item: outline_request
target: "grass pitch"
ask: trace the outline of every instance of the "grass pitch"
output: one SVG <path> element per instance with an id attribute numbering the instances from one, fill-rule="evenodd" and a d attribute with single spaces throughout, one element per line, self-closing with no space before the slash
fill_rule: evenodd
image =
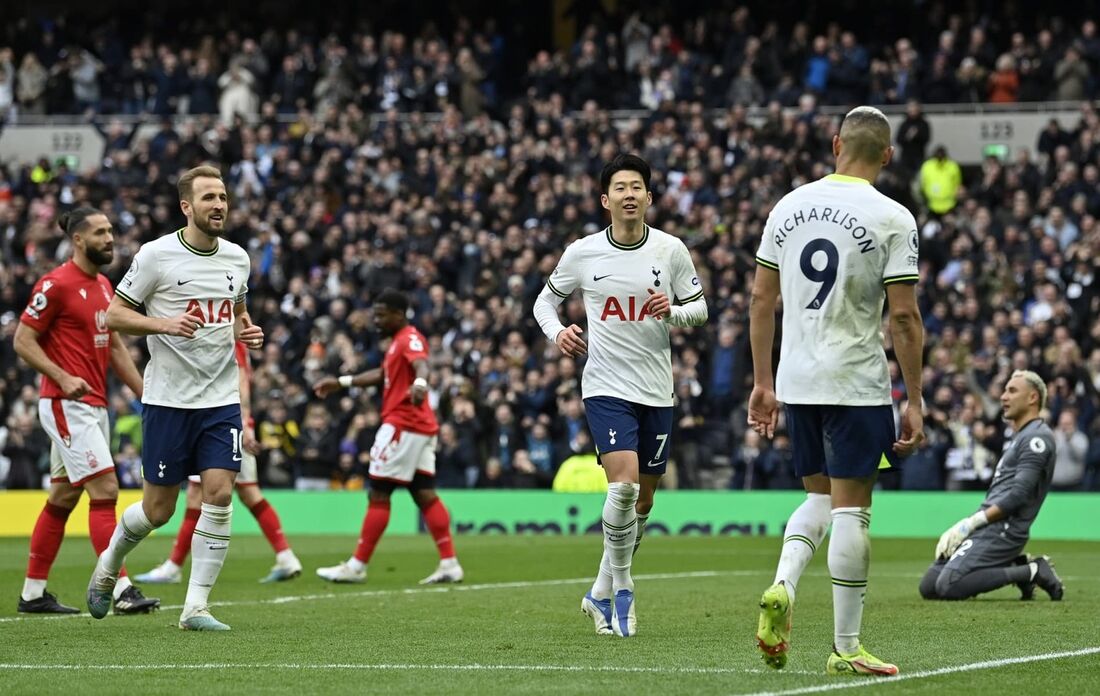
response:
<path id="1" fill-rule="evenodd" d="M 203 695 L 252 693 L 641 694 L 793 694 L 856 690 L 893 694 L 1100 693 L 1100 591 L 1100 543 L 1034 542 L 1028 551 L 1051 554 L 1067 586 L 1065 601 L 1052 604 L 1040 590 L 1036 602 L 1018 602 L 1015 587 L 956 604 L 920 600 L 916 585 L 932 554 L 934 542 L 876 538 L 862 639 L 870 651 L 899 665 L 901 677 L 875 680 L 824 676 L 832 633 L 831 591 L 823 552 L 818 554 L 799 586 L 790 661 L 784 671 L 765 668 L 753 642 L 759 594 L 771 583 L 780 541 L 760 538 L 647 538 L 635 560 L 639 634 L 632 638 L 598 637 L 578 606 L 599 561 L 600 537 L 458 537 L 457 548 L 468 578 L 463 586 L 422 588 L 415 583 L 435 568 L 435 551 L 428 537 L 386 537 L 377 550 L 366 585 L 331 585 L 315 577 L 314 568 L 347 558 L 355 542 L 349 537 L 301 537 L 290 539 L 307 569 L 301 578 L 277 585 L 258 585 L 274 558 L 262 537 L 236 537 L 213 597 L 213 614 L 234 628 L 225 634 L 189 633 L 175 628 L 186 586 L 145 586 L 146 595 L 161 597 L 166 608 L 149 616 L 93 618 L 22 616 L 15 611 L 26 563 L 27 539 L 0 539 L 0 585 L 7 600 L 0 608 L 0 694 L 187 693 Z M 93 559 L 87 539 L 66 540 L 48 586 L 65 603 L 81 607 Z M 145 541 L 128 561 L 132 574 L 147 570 L 166 556 L 172 540 L 161 535 Z"/>

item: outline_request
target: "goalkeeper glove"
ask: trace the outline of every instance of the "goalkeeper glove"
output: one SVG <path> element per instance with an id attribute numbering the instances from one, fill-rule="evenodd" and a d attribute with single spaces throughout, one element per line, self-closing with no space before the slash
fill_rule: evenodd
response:
<path id="1" fill-rule="evenodd" d="M 953 555 L 960 544 L 975 531 L 989 524 L 985 510 L 979 511 L 961 520 L 942 534 L 936 547 L 935 557 L 938 559 L 942 558 L 946 559 Z"/>

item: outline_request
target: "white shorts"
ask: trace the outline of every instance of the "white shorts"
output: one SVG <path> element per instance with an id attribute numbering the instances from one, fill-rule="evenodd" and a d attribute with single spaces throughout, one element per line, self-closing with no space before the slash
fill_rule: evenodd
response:
<path id="1" fill-rule="evenodd" d="M 105 407 L 92 406 L 82 402 L 65 399 L 39 399 L 39 416 L 41 424 L 51 439 L 50 468 L 51 482 L 68 482 L 74 486 L 80 486 L 90 479 L 115 472 L 110 445 L 110 429 L 108 413 Z"/>
<path id="2" fill-rule="evenodd" d="M 242 450 L 241 459 L 241 468 L 235 479 L 235 485 L 258 485 L 257 457 L 248 452 Z M 201 483 L 201 479 L 199 475 L 189 475 L 188 480 L 196 484 Z"/>
<path id="3" fill-rule="evenodd" d="M 434 477 L 435 473 L 435 464 L 436 436 L 398 430 L 393 424 L 383 423 L 378 430 L 370 454 L 369 477 L 404 484 L 409 484 L 417 473 Z"/>

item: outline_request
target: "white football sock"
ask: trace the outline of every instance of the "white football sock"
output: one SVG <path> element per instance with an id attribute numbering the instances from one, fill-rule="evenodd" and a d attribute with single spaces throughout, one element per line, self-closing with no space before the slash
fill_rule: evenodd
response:
<path id="1" fill-rule="evenodd" d="M 207 606 L 210 592 L 217 579 L 228 551 L 231 528 L 232 506 L 219 506 L 203 503 L 201 507 L 201 513 L 192 538 L 192 555 L 191 572 L 183 612 L 184 616 L 190 612 Z"/>
<path id="2" fill-rule="evenodd" d="M 609 484 L 607 496 L 603 510 L 604 545 L 611 571 L 614 592 L 622 589 L 633 590 L 634 586 L 630 573 L 631 559 L 637 532 L 637 517 L 635 506 L 640 488 L 639 484 L 623 482 L 614 482 Z"/>
<path id="3" fill-rule="evenodd" d="M 648 514 L 644 515 L 639 514 L 637 517 L 637 533 L 633 549 L 632 554 L 636 554 L 643 538 L 649 515 Z"/>
<path id="4" fill-rule="evenodd" d="M 113 591 L 113 597 L 116 601 L 125 590 L 132 586 L 132 583 L 128 575 L 124 577 L 120 577 L 117 582 Z"/>
<path id="5" fill-rule="evenodd" d="M 142 502 L 138 501 L 127 507 L 120 518 L 108 547 L 101 556 L 101 565 L 104 572 L 110 577 L 117 578 L 126 556 L 147 536 L 156 528 L 149 520 L 143 510 Z"/>
<path id="6" fill-rule="evenodd" d="M 37 579 L 25 578 L 23 589 L 21 593 L 21 598 L 25 601 L 31 601 L 42 597 L 45 591 L 47 584 L 47 580 L 43 579 Z M 1035 566 L 1034 562 L 1032 565 Z"/>
<path id="7" fill-rule="evenodd" d="M 456 569 L 460 567 L 458 562 L 457 557 L 449 557 L 451 558 L 441 559 L 439 563 L 439 568 L 443 570 L 452 570 Z"/>
<path id="8" fill-rule="evenodd" d="M 868 531 L 871 508 L 846 507 L 832 509 L 833 528 L 828 555 L 828 563 L 833 585 L 834 623 L 834 644 L 837 651 L 846 655 L 856 653 L 859 649 L 859 637 L 870 562 L 870 543 Z"/>
<path id="9" fill-rule="evenodd" d="M 345 562 L 348 567 L 353 571 L 358 572 L 366 570 L 367 564 L 352 556 Z"/>
<path id="10" fill-rule="evenodd" d="M 597 576 L 591 588 L 590 593 L 593 598 L 598 600 L 610 599 L 612 594 L 613 578 L 608 554 L 605 545 L 600 564 Z"/>
<path id="11" fill-rule="evenodd" d="M 790 600 L 794 601 L 796 588 L 802 574 L 826 535 L 831 519 L 831 503 L 829 494 L 808 493 L 807 498 L 791 515 L 786 526 L 781 554 L 777 568 L 774 583 L 785 582 Z"/>
<path id="12" fill-rule="evenodd" d="M 297 561 L 297 558 L 291 549 L 286 549 L 276 553 L 276 564 L 280 566 L 287 566 L 291 565 Z"/>

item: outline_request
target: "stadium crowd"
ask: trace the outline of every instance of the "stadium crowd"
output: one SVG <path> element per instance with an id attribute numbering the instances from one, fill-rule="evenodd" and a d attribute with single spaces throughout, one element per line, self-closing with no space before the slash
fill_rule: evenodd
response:
<path id="1" fill-rule="evenodd" d="M 651 224 L 684 238 L 694 257 L 711 309 L 706 327 L 673 331 L 677 393 L 672 485 L 698 488 L 799 488 L 790 470 L 790 442 L 782 431 L 772 444 L 745 429 L 746 380 L 752 380 L 747 345 L 748 289 L 752 286 L 753 258 L 769 207 L 791 188 L 832 171 L 830 143 L 839 119 L 819 113 L 818 104 L 1086 99 L 1096 95 L 1100 40 L 1089 20 L 1076 27 L 1054 20 L 1035 34 L 986 25 L 944 12 L 919 38 L 897 34 L 870 47 L 837 23 L 814 35 L 805 21 L 790 26 L 756 19 L 745 8 L 684 23 L 653 23 L 643 14 L 589 24 L 570 49 L 554 53 L 523 48 L 494 23 L 458 21 L 451 35 L 358 32 L 347 38 L 292 29 L 219 38 L 196 30 L 190 41 L 157 42 L 147 35 L 128 43 L 109 23 L 84 34 L 58 23 L 27 31 L 0 53 L 0 113 L 86 113 L 107 141 L 104 161 L 79 172 L 44 159 L 34 167 L 0 166 L 0 483 L 8 487 L 40 487 L 49 441 L 37 425 L 36 375 L 15 359 L 10 339 L 35 279 L 69 254 L 57 213 L 87 200 L 106 212 L 115 225 L 115 262 L 104 271 L 116 282 L 140 244 L 181 225 L 175 186 L 176 172 L 205 161 L 224 170 L 233 201 L 227 236 L 252 254 L 249 304 L 269 343 L 255 356 L 253 406 L 266 486 L 291 486 L 299 479 L 328 479 L 333 487 L 362 487 L 372 436 L 379 423 L 379 394 L 351 391 L 322 404 L 308 388 L 320 376 L 353 373 L 379 364 L 384 346 L 371 326 L 370 302 L 385 287 L 408 291 L 414 307 L 413 323 L 431 340 L 431 398 L 442 423 L 438 453 L 439 484 L 445 487 L 548 487 L 560 462 L 590 447 L 578 385 L 580 365 L 547 343 L 530 314 L 535 298 L 566 244 L 607 224 L 600 206 L 598 172 L 619 151 L 637 151 L 653 165 Z M 1006 433 L 1000 420 L 998 395 L 1012 369 L 1036 369 L 1050 384 L 1049 422 L 1057 426 L 1056 490 L 1100 490 L 1100 117 L 1086 101 L 1078 123 L 1051 124 L 1037 145 L 1040 158 L 989 159 L 946 192 L 933 193 L 938 176 L 954 182 L 949 152 L 928 157 L 935 138 L 917 104 L 897 132 L 901 152 L 876 184 L 918 215 L 922 259 L 920 294 L 926 326 L 925 396 L 929 439 L 884 486 L 910 489 L 985 489 Z M 122 485 L 140 485 L 140 403 L 116 383 L 111 404 Z M 147 139 L 138 125 L 94 114 L 123 112 L 160 124 Z M 579 298 L 570 298 L 563 310 L 583 325 Z M 643 110 L 621 118 L 608 113 L 613 107 Z M 522 75 L 510 76 L 508 66 L 521 54 Z M 142 342 L 132 344 L 140 366 L 145 358 Z"/>

